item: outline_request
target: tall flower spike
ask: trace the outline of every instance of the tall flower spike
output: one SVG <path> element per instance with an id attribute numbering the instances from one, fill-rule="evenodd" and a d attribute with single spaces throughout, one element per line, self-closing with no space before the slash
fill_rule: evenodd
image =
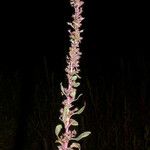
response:
<path id="1" fill-rule="evenodd" d="M 76 81 L 80 78 L 79 74 L 80 70 L 79 62 L 81 55 L 79 44 L 81 43 L 82 38 L 80 34 L 84 31 L 79 29 L 80 28 L 82 24 L 82 20 L 85 19 L 81 15 L 83 11 L 82 6 L 85 3 L 81 0 L 70 0 L 71 8 L 72 6 L 74 10 L 74 14 L 72 16 L 72 22 L 68 22 L 68 25 L 72 28 L 68 30 L 70 39 L 70 42 L 69 53 L 67 57 L 67 65 L 66 69 L 65 69 L 68 82 L 68 87 L 64 88 L 61 82 L 61 92 L 65 97 L 64 101 L 62 102 L 63 106 L 60 110 L 60 116 L 59 118 L 62 122 L 62 124 L 58 124 L 55 129 L 55 133 L 57 137 L 56 143 L 59 143 L 58 149 L 61 150 L 74 150 L 74 148 L 81 149 L 80 144 L 77 142 L 80 140 L 83 138 L 87 137 L 91 132 L 88 131 L 84 132 L 78 136 L 77 137 L 77 133 L 74 129 L 72 130 L 71 131 L 70 126 L 78 126 L 78 122 L 72 118 L 73 115 L 77 115 L 82 113 L 84 111 L 85 107 L 85 102 L 83 107 L 81 108 L 74 107 L 72 103 L 77 100 L 82 94 L 78 96 L 76 96 L 77 88 L 80 84 L 80 83 Z M 62 132 L 63 127 L 64 128 L 64 132 Z M 76 141 L 76 142 L 72 142 L 72 141 Z"/>

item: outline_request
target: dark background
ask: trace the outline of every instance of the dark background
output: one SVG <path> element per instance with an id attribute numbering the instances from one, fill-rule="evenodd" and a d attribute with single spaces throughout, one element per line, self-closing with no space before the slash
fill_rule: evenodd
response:
<path id="1" fill-rule="evenodd" d="M 150 68 L 150 59 L 148 43 L 149 38 L 148 19 L 148 13 L 147 4 L 126 2 L 100 2 L 96 0 L 85 1 L 83 17 L 85 17 L 83 24 L 84 33 L 82 34 L 84 38 L 81 45 L 81 50 L 83 54 L 81 60 L 81 85 L 77 93 L 83 93 L 83 95 L 77 103 L 78 108 L 82 106 L 85 100 L 87 103 L 84 113 L 76 118 L 79 122 L 79 126 L 76 130 L 80 133 L 89 129 L 93 134 L 81 141 L 82 150 L 90 150 L 94 149 L 109 150 L 149 150 L 150 146 L 150 122 L 148 118 L 150 118 L 149 106 Z M 68 28 L 66 22 L 70 21 L 70 17 L 72 12 L 68 0 L 57 2 L 37 2 L 33 3 L 29 2 L 7 2 L 1 5 L 1 24 L 0 73 L 0 150 L 40 150 L 57 149 L 55 142 L 56 138 L 54 133 L 55 127 L 59 122 L 59 110 L 61 106 L 62 99 L 60 91 L 60 82 L 66 83 L 65 69 L 66 65 L 66 55 L 69 47 Z"/>

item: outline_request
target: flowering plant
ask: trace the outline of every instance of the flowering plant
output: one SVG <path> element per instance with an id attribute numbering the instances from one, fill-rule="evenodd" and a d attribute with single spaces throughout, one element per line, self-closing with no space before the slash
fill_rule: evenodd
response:
<path id="1" fill-rule="evenodd" d="M 58 124 L 55 129 L 55 133 L 57 137 L 56 143 L 59 143 L 58 149 L 61 150 L 73 150 L 74 148 L 81 149 L 81 147 L 78 141 L 85 137 L 87 137 L 91 132 L 88 131 L 84 132 L 78 136 L 77 137 L 77 133 L 75 129 L 71 130 L 70 127 L 73 126 L 78 126 L 78 122 L 71 117 L 82 113 L 85 108 L 85 102 L 83 107 L 79 109 L 79 108 L 73 106 L 73 102 L 79 99 L 79 98 L 82 94 L 78 96 L 76 96 L 77 88 L 80 84 L 80 83 L 76 81 L 81 78 L 79 75 L 80 70 L 79 67 L 79 60 L 81 56 L 79 45 L 81 42 L 82 38 L 79 34 L 83 32 L 83 30 L 80 30 L 82 20 L 84 19 L 81 15 L 83 11 L 82 6 L 85 3 L 81 0 L 70 0 L 71 5 L 74 9 L 74 13 L 72 16 L 73 19 L 72 22 L 68 22 L 68 25 L 72 27 L 70 28 L 72 29 L 68 30 L 71 44 L 69 48 L 69 54 L 67 57 L 67 65 L 66 69 L 65 69 L 68 82 L 68 87 L 66 88 L 61 84 L 63 83 L 60 84 L 61 88 L 61 94 L 65 96 L 65 100 L 62 102 L 63 106 L 60 110 L 60 115 L 59 119 L 62 121 L 63 125 L 62 124 Z M 63 132 L 60 136 L 61 131 L 64 126 L 64 134 Z"/>

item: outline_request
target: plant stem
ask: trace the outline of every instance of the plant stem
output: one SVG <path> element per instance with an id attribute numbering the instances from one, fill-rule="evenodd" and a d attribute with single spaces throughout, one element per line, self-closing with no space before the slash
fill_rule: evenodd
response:
<path id="1" fill-rule="evenodd" d="M 61 90 L 63 96 L 64 94 L 65 98 L 66 99 L 62 102 L 63 106 L 60 111 L 61 112 L 60 119 L 63 123 L 65 131 L 60 137 L 59 134 L 62 128 L 62 125 L 57 125 L 55 131 L 58 138 L 59 139 L 55 141 L 61 144 L 61 146 L 57 146 L 59 150 L 73 150 L 73 148 L 77 148 L 80 149 L 80 144 L 76 142 L 77 143 L 73 143 L 70 146 L 70 142 L 73 138 L 78 140 L 78 138 L 75 138 L 76 134 L 77 134 L 75 130 L 70 130 L 70 126 L 77 126 L 78 122 L 71 118 L 73 114 L 79 114 L 83 111 L 85 106 L 81 108 L 81 111 L 77 108 L 71 109 L 73 107 L 72 103 L 77 100 L 80 96 L 80 94 L 77 99 L 76 96 L 77 87 L 81 84 L 76 80 L 80 78 L 79 74 L 80 70 L 79 66 L 80 68 L 79 62 L 81 55 L 79 45 L 81 42 L 82 38 L 80 34 L 81 32 L 82 34 L 83 30 L 80 30 L 82 20 L 85 19 L 81 16 L 83 9 L 82 11 L 82 6 L 84 2 L 81 0 L 70 0 L 71 8 L 72 6 L 74 10 L 74 14 L 72 16 L 72 22 L 68 22 L 68 25 L 72 27 L 70 28 L 72 29 L 68 30 L 71 44 L 69 48 L 69 53 L 67 57 L 67 66 L 65 69 L 67 78 L 68 86 L 67 88 L 64 88 L 61 83 Z M 89 135 L 89 131 L 85 133 L 81 135 L 83 136 L 79 136 L 79 140 Z"/>

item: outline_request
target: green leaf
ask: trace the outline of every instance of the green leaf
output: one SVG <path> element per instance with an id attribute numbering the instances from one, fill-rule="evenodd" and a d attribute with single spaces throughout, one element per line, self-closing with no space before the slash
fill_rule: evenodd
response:
<path id="1" fill-rule="evenodd" d="M 72 98 L 73 96 L 73 100 L 75 98 L 76 94 L 76 89 L 73 89 L 72 93 L 70 94 Z"/>
<path id="2" fill-rule="evenodd" d="M 66 95 L 64 88 L 62 84 L 62 81 L 60 84 L 62 94 L 65 95 Z"/>
<path id="3" fill-rule="evenodd" d="M 71 140 L 76 140 L 77 141 L 81 140 L 81 139 L 86 137 L 90 135 L 92 133 L 89 131 L 85 131 L 87 132 L 84 132 L 81 134 L 76 138 L 71 138 Z"/>
<path id="4" fill-rule="evenodd" d="M 72 80 L 75 80 L 73 81 L 77 80 L 78 77 L 75 75 L 72 77 Z"/>
<path id="5" fill-rule="evenodd" d="M 72 119 L 71 120 L 71 125 L 76 126 L 78 126 L 78 122 L 76 120 Z"/>
<path id="6" fill-rule="evenodd" d="M 84 106 L 76 112 L 73 114 L 80 114 L 84 111 L 86 104 L 85 102 L 84 105 Z"/>
<path id="7" fill-rule="evenodd" d="M 59 134 L 62 128 L 62 125 L 60 124 L 56 126 L 55 131 L 56 136 L 58 137 Z"/>
<path id="8" fill-rule="evenodd" d="M 83 94 L 80 94 L 77 98 L 72 101 L 74 101 L 78 100 Z"/>
<path id="9" fill-rule="evenodd" d="M 63 111 L 62 118 L 63 122 L 65 123 L 67 119 L 69 111 L 69 110 L 68 106 L 65 106 Z"/>
<path id="10" fill-rule="evenodd" d="M 78 87 L 80 84 L 81 83 L 77 82 L 73 84 L 74 87 Z"/>
<path id="11" fill-rule="evenodd" d="M 70 146 L 70 148 L 76 148 L 80 150 L 81 148 L 80 144 L 78 143 L 72 143 Z"/>

